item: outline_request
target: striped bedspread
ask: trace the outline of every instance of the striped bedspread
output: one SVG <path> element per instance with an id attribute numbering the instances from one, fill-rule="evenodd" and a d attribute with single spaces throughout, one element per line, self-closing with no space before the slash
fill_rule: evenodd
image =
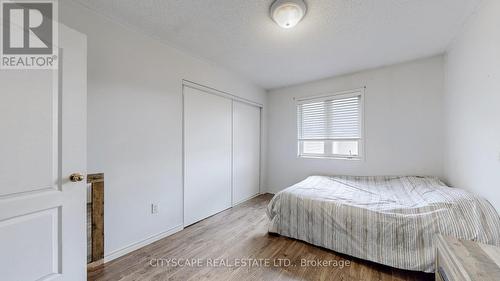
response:
<path id="1" fill-rule="evenodd" d="M 425 177 L 334 177 L 313 176 L 276 194 L 268 206 L 267 213 L 270 219 L 269 232 L 275 233 L 301 240 L 351 256 L 402 269 L 429 272 L 434 272 L 435 255 L 434 240 L 436 234 L 440 234 L 500 246 L 500 220 L 498 214 L 488 201 L 464 190 L 448 187 L 437 178 Z"/>

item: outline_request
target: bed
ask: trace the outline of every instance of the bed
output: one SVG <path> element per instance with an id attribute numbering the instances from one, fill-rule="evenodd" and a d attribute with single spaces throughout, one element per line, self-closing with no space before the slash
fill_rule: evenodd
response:
<path id="1" fill-rule="evenodd" d="M 429 272 L 434 272 L 435 255 L 434 240 L 436 234 L 440 234 L 500 246 L 500 222 L 499 215 L 489 202 L 469 192 L 456 188 L 450 188 L 437 178 L 431 177 L 356 177 L 342 176 L 336 177 L 312 176 L 276 194 L 268 205 L 267 214 L 270 219 L 269 232 L 305 241 L 309 243 L 351 256 L 402 269 Z"/>

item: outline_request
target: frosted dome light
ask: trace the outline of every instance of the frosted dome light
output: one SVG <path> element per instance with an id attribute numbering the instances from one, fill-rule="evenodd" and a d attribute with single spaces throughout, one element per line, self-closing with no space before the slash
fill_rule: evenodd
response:
<path id="1" fill-rule="evenodd" d="M 301 0 L 276 0 L 271 6 L 271 17 L 277 24 L 283 28 L 292 28 L 300 22 L 304 16 L 307 10 L 305 2 Z"/>

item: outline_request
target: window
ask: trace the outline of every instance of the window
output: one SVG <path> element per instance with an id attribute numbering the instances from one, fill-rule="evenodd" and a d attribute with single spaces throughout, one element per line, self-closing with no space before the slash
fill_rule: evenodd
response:
<path id="1" fill-rule="evenodd" d="M 298 157 L 340 158 L 347 159 L 361 159 L 363 154 L 363 118 L 362 114 L 363 102 L 363 90 L 358 90 L 345 93 L 320 97 L 304 99 L 299 99 L 297 105 L 298 139 Z"/>

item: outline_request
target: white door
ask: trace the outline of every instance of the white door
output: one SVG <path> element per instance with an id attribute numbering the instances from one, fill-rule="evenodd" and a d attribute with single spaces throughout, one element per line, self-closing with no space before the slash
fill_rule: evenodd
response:
<path id="1" fill-rule="evenodd" d="M 59 25 L 59 44 L 62 49 L 59 59 L 60 70 L 0 70 L 0 261 L 0 280 L 5 281 L 62 280 L 80 281 L 86 279 L 85 182 L 71 182 L 68 177 L 73 173 L 85 174 L 86 170 L 86 40 L 84 36 Z"/>
<path id="2" fill-rule="evenodd" d="M 186 226 L 231 207 L 231 149 L 232 143 L 231 139 L 232 129 L 232 101 L 228 99 L 186 86 L 184 86 L 184 206 L 184 225 Z"/>
<path id="3" fill-rule="evenodd" d="M 255 106 L 240 102 L 234 100 L 233 105 L 233 205 L 240 203 L 260 193 L 260 138 L 261 134 L 260 123 L 260 108 Z"/>

